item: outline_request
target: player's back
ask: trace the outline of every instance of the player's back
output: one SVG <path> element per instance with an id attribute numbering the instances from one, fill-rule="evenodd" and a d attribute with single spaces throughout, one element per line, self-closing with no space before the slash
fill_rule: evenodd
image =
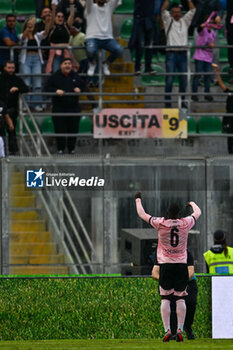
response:
<path id="1" fill-rule="evenodd" d="M 168 263 L 187 263 L 187 243 L 189 230 L 194 226 L 195 222 L 194 218 L 191 216 L 188 217 L 179 219 L 176 219 L 154 218 L 153 217 L 151 221 L 151 225 L 158 230 L 158 245 L 157 256 L 159 264 Z"/>

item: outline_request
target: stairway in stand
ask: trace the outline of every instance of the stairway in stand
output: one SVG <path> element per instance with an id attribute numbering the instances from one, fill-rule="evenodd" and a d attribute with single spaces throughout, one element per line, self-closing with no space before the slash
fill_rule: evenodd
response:
<path id="1" fill-rule="evenodd" d="M 109 103 L 103 103 L 103 108 L 145 108 L 143 101 L 145 96 L 138 96 L 137 93 L 143 92 L 143 88 L 135 86 L 134 81 L 134 76 L 123 76 L 125 75 L 119 76 L 110 75 L 110 76 L 104 78 L 104 83 L 102 87 L 103 93 L 112 93 L 112 96 L 103 96 L 103 101 L 112 101 Z M 109 66 L 111 74 L 121 73 L 119 74 L 128 73 L 134 73 L 134 66 L 133 62 L 125 62 L 122 58 L 118 58 L 114 63 Z M 122 96 L 117 95 L 117 93 L 132 93 L 135 92 L 135 96 L 126 95 Z M 83 106 L 83 110 L 87 111 L 92 109 L 91 103 L 87 106 Z M 98 92 L 98 87 L 89 87 L 90 92 Z M 82 101 L 88 100 L 86 96 L 83 96 L 79 99 Z M 98 96 L 94 96 L 94 100 L 96 101 L 98 100 Z M 134 99 L 135 103 L 128 103 L 129 100 L 133 101 Z M 114 101 L 121 101 L 121 103 L 114 103 Z"/>
<path id="2" fill-rule="evenodd" d="M 30 189 L 26 189 L 25 182 L 25 177 L 23 173 L 15 171 L 11 174 L 10 189 L 10 219 L 9 226 L 10 248 L 10 265 L 9 274 L 25 275 L 50 274 L 69 274 L 68 267 L 64 265 L 64 255 L 59 253 L 58 245 L 52 241 L 52 237 L 51 232 L 47 231 L 46 226 L 46 221 L 42 216 L 40 211 L 36 206 L 36 198 L 34 193 Z"/>

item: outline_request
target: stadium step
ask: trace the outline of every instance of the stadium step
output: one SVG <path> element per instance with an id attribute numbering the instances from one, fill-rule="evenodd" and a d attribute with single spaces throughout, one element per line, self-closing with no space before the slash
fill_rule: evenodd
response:
<path id="1" fill-rule="evenodd" d="M 13 256 L 23 256 L 28 255 L 26 256 L 35 255 L 47 255 L 51 254 L 53 255 L 57 253 L 57 247 L 56 243 L 17 243 L 11 242 L 10 245 L 10 254 Z"/>
<path id="2" fill-rule="evenodd" d="M 10 238 L 12 243 L 36 243 L 51 242 L 52 240 L 52 236 L 50 232 L 45 232 L 39 231 L 41 232 L 18 232 L 10 233 Z"/>
<path id="3" fill-rule="evenodd" d="M 35 207 L 35 196 L 33 195 L 27 194 L 29 195 L 21 196 L 10 196 L 10 207 L 21 207 L 25 208 L 28 207 L 30 208 Z"/>
<path id="4" fill-rule="evenodd" d="M 26 189 L 25 182 L 25 174 L 16 170 L 12 172 L 11 177 L 9 193 L 10 201 L 10 220 L 9 224 L 10 252 L 10 266 L 9 273 L 12 274 L 24 275 L 47 274 L 68 274 L 69 272 L 68 267 L 64 266 L 65 258 L 63 254 L 59 253 L 59 249 L 58 244 L 53 242 L 52 233 L 47 230 L 47 222 L 43 217 L 40 209 L 37 208 L 36 197 L 30 189 Z"/>
<path id="5" fill-rule="evenodd" d="M 53 264 L 64 264 L 64 256 L 61 254 L 57 254 L 55 255 L 48 255 L 40 256 L 42 255 L 20 256 L 11 256 L 11 264 L 24 265 L 43 264 L 48 264 L 46 265 Z"/>
<path id="6" fill-rule="evenodd" d="M 22 266 L 24 267 L 18 266 L 12 266 L 11 269 L 11 274 L 16 275 L 62 275 L 67 275 L 68 273 L 68 268 L 65 266 L 56 266 L 47 265 L 43 266 Z"/>
<path id="7" fill-rule="evenodd" d="M 38 232 L 45 231 L 46 229 L 46 225 L 45 220 L 14 220 L 10 223 L 9 228 L 10 226 L 10 232 Z"/>

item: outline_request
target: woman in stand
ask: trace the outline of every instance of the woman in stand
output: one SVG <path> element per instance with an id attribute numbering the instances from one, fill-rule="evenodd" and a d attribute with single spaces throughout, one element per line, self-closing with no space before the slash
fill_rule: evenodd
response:
<path id="1" fill-rule="evenodd" d="M 49 58 L 46 69 L 46 73 L 55 72 L 60 69 L 60 64 L 64 58 L 71 58 L 73 67 L 73 69 L 78 70 L 78 65 L 69 49 L 70 31 L 70 27 L 71 29 L 74 19 L 74 0 L 70 0 L 70 14 L 68 18 L 67 22 L 65 22 L 64 14 L 61 12 L 57 12 L 54 16 L 53 12 L 53 25 L 49 33 L 48 38 L 50 45 L 54 48 L 50 50 Z M 67 46 L 67 49 L 63 48 Z"/>
<path id="2" fill-rule="evenodd" d="M 49 18 L 46 21 L 45 30 L 37 33 L 35 28 L 36 18 L 31 18 L 26 21 L 23 32 L 20 36 L 21 45 L 23 46 L 20 56 L 20 73 L 27 75 L 24 78 L 25 83 L 30 87 L 32 92 L 41 92 L 42 80 L 40 75 L 42 72 L 42 64 L 44 63 L 40 46 L 41 41 L 47 36 L 50 28 L 51 22 Z M 41 105 L 42 98 L 39 94 L 27 99 L 36 112 L 41 112 L 43 109 Z"/>

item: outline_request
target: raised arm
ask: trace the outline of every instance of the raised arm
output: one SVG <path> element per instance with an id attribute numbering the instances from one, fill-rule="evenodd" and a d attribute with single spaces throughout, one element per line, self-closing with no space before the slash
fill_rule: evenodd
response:
<path id="1" fill-rule="evenodd" d="M 74 20 L 75 9 L 74 0 L 69 0 L 70 8 L 70 13 L 68 18 L 67 23 L 70 29 L 72 27 Z"/>
<path id="2" fill-rule="evenodd" d="M 163 11 L 167 10 L 169 4 L 169 0 L 165 0 L 161 8 L 161 11 Z"/>
<path id="3" fill-rule="evenodd" d="M 227 90 L 227 88 L 223 82 L 222 77 L 221 79 L 220 73 L 218 67 L 218 66 L 213 64 L 212 66 L 214 66 L 214 72 L 217 78 L 218 83 L 222 90 L 225 91 Z"/>
<path id="4" fill-rule="evenodd" d="M 192 215 L 195 219 L 196 220 L 198 219 L 201 214 L 201 210 L 195 203 L 191 201 L 190 203 L 189 201 L 189 205 L 192 207 L 193 211 Z"/>
<path id="5" fill-rule="evenodd" d="M 150 215 L 145 212 L 141 202 L 141 194 L 139 191 L 138 194 L 137 192 L 135 196 L 136 206 L 137 212 L 140 218 L 148 223 L 149 223 L 149 221 L 151 217 L 151 215 Z"/>
<path id="6" fill-rule="evenodd" d="M 192 1 L 193 0 L 187 0 L 189 9 L 190 10 L 194 9 L 195 7 Z"/>

